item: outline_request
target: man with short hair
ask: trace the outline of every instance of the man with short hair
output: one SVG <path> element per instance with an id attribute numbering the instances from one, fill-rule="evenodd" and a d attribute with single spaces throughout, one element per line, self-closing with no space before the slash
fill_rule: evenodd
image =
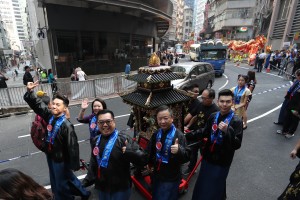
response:
<path id="1" fill-rule="evenodd" d="M 72 170 L 76 171 L 80 169 L 79 152 L 79 146 L 76 134 L 72 123 L 66 119 L 65 112 L 67 112 L 69 101 L 64 95 L 56 94 L 53 99 L 51 110 L 49 110 L 46 104 L 34 94 L 33 89 L 38 85 L 38 81 L 34 82 L 28 82 L 27 91 L 24 96 L 24 99 L 35 113 L 42 117 L 48 124 L 47 126 L 48 134 L 45 140 L 46 149 L 45 151 L 49 168 L 51 187 L 55 200 L 73 200 L 75 196 L 80 196 L 84 199 L 88 199 L 91 193 L 82 187 L 81 183 L 74 174 Z"/>
<path id="2" fill-rule="evenodd" d="M 95 137 L 92 142 L 92 150 L 90 167 L 95 175 L 95 188 L 99 193 L 99 200 L 129 200 L 131 191 L 130 166 L 130 162 L 139 166 L 145 166 L 147 162 L 147 155 L 139 149 L 139 145 L 126 135 L 120 133 L 116 128 L 114 113 L 109 110 L 105 109 L 98 112 L 97 117 L 97 122 L 100 134 Z"/>
<path id="3" fill-rule="evenodd" d="M 262 70 L 263 65 L 265 61 L 265 59 L 267 55 L 264 51 L 263 49 L 262 51 L 259 55 L 258 57 L 259 57 L 258 63 L 258 67 L 257 72 L 261 72 Z"/>
<path id="4" fill-rule="evenodd" d="M 215 97 L 215 91 L 212 89 L 205 89 L 202 93 L 201 98 L 202 100 L 195 109 L 194 109 L 186 116 L 184 120 L 185 124 L 186 137 L 188 141 L 189 144 L 194 144 L 191 148 L 191 153 L 190 162 L 187 169 L 182 173 L 184 174 L 188 174 L 192 171 L 196 164 L 198 156 L 198 151 L 200 147 L 199 144 L 195 144 L 198 142 L 193 137 L 193 132 L 189 132 L 188 130 L 195 130 L 202 129 L 204 128 L 207 121 L 207 120 L 212 113 L 219 111 L 219 109 L 217 105 L 213 101 Z"/>
<path id="5" fill-rule="evenodd" d="M 27 85 L 27 83 L 30 82 L 34 82 L 33 79 L 33 78 L 30 72 L 30 67 L 29 66 L 25 66 L 25 74 L 23 76 L 23 83 L 26 87 Z"/>
<path id="6" fill-rule="evenodd" d="M 156 113 L 158 126 L 161 128 L 151 136 L 150 142 L 148 146 L 149 158 L 149 162 L 148 166 L 152 169 L 153 166 L 152 189 L 152 200 L 178 200 L 178 189 L 180 184 L 181 178 L 181 165 L 189 160 L 189 149 L 186 144 L 186 140 L 182 132 L 176 128 L 173 122 L 173 112 L 168 106 L 164 105 L 158 108 Z"/>
<path id="7" fill-rule="evenodd" d="M 242 121 L 231 109 L 233 102 L 234 95 L 231 90 L 226 89 L 219 92 L 218 99 L 218 104 L 220 111 L 215 113 L 210 116 L 203 131 L 201 129 L 197 131 L 199 138 L 206 140 L 202 152 L 203 158 L 199 174 L 194 188 L 192 200 L 202 199 L 200 200 L 222 200 L 226 198 L 226 181 L 235 151 L 241 147 L 243 132 L 243 125 Z"/>

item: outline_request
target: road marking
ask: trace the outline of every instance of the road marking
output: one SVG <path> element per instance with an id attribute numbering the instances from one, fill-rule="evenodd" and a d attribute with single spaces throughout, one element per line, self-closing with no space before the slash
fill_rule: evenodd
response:
<path id="1" fill-rule="evenodd" d="M 31 135 L 30 134 L 26 135 L 18 136 L 18 140 L 20 138 L 29 137 Z"/>
<path id="2" fill-rule="evenodd" d="M 223 76 L 227 79 L 224 85 L 219 88 L 218 90 L 220 90 L 224 88 L 228 83 L 229 81 L 228 82 L 228 78 L 224 73 Z"/>
<path id="3" fill-rule="evenodd" d="M 250 123 L 259 119 L 266 116 L 267 115 L 268 115 L 277 110 L 281 108 L 282 104 L 280 104 L 280 105 L 265 113 L 254 118 L 247 121 L 247 123 Z"/>
<path id="4" fill-rule="evenodd" d="M 254 96 L 264 94 L 268 92 L 270 92 L 274 91 L 278 89 L 284 88 L 291 85 L 291 83 L 288 83 L 274 88 L 272 89 L 266 90 L 262 92 L 260 92 L 256 94 L 252 94 L 252 96 Z"/>

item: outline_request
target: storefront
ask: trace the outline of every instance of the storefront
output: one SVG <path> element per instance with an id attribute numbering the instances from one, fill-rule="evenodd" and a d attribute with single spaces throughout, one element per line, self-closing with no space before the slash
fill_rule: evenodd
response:
<path id="1" fill-rule="evenodd" d="M 52 3 L 44 4 L 47 11 L 48 33 L 49 48 L 53 58 L 54 67 L 57 72 L 58 77 L 69 77 L 73 68 L 80 66 L 88 75 L 106 73 L 123 72 L 126 63 L 130 60 L 132 61 L 132 71 L 147 64 L 148 55 L 155 50 L 156 44 L 160 37 L 161 30 L 167 31 L 172 14 L 168 11 L 172 9 L 171 1 L 166 1 L 162 7 L 164 10 L 159 11 L 155 9 L 157 13 L 149 12 L 142 9 L 132 8 L 117 6 L 105 5 L 105 3 L 94 3 L 93 8 L 73 6 L 60 5 Z"/>

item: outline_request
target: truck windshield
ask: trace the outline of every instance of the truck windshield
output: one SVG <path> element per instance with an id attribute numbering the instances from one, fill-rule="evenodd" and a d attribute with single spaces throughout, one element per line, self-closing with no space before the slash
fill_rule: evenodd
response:
<path id="1" fill-rule="evenodd" d="M 200 56 L 203 59 L 215 60 L 226 59 L 226 50 L 203 50 L 205 51 L 201 51 Z"/>

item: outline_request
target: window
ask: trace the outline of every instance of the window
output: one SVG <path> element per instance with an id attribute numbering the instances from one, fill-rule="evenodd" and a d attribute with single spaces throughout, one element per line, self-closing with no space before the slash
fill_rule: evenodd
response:
<path id="1" fill-rule="evenodd" d="M 206 70 L 205 69 L 204 65 L 199 65 L 198 68 L 198 72 L 200 76 L 202 74 L 205 73 Z"/>
<path id="2" fill-rule="evenodd" d="M 281 0 L 280 2 L 280 6 L 278 14 L 278 20 L 280 20 L 287 19 L 289 12 L 290 9 L 288 8 L 290 8 L 291 0 Z"/>
<path id="3" fill-rule="evenodd" d="M 190 76 L 195 75 L 197 76 L 199 71 L 198 66 L 197 66 L 190 72 Z"/>

